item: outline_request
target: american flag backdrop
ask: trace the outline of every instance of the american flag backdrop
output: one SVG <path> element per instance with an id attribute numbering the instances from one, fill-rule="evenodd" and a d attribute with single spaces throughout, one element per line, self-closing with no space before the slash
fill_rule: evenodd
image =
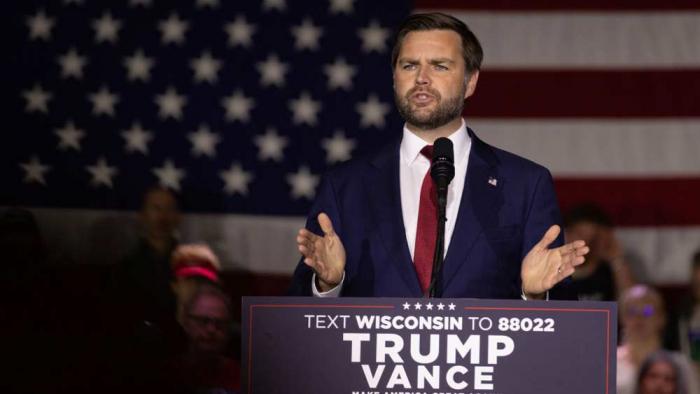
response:
<path id="1" fill-rule="evenodd" d="M 49 241 L 85 259 L 86 240 L 95 235 L 95 223 L 112 223 L 109 218 L 133 215 L 145 188 L 157 183 L 171 188 L 181 196 L 184 212 L 183 239 L 210 242 L 226 265 L 264 273 L 290 273 L 296 261 L 294 237 L 313 198 L 319 179 L 328 167 L 374 149 L 399 133 L 403 124 L 394 110 L 389 59 L 393 29 L 414 10 L 442 10 L 463 19 L 483 42 L 485 60 L 476 95 L 466 103 L 466 122 L 486 141 L 544 164 L 553 171 L 562 209 L 584 201 L 598 202 L 612 214 L 623 242 L 654 282 L 684 282 L 691 254 L 700 244 L 700 4 L 690 1 L 542 1 L 467 1 L 429 0 L 384 2 L 360 0 L 303 1 L 279 0 L 241 1 L 199 0 L 184 1 L 128 0 L 118 1 L 17 1 L 6 15 L 11 39 L 5 89 L 6 127 L 0 147 L 1 205 L 33 206 Z"/>

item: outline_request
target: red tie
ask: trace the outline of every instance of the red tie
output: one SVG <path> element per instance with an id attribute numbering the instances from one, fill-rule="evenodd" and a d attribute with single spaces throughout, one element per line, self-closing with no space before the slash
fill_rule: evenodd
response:
<path id="1" fill-rule="evenodd" d="M 429 168 L 423 180 L 421 189 L 414 254 L 414 264 L 423 293 L 427 294 L 430 283 L 437 233 L 437 206 L 435 184 L 430 174 Z M 420 151 L 428 160 L 432 160 L 433 150 L 433 145 L 427 145 Z"/>

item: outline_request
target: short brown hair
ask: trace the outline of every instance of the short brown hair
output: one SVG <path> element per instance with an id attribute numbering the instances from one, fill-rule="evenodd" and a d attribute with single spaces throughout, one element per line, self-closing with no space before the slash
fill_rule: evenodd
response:
<path id="1" fill-rule="evenodd" d="M 410 16 L 402 23 L 397 32 L 395 39 L 391 57 L 392 65 L 392 69 L 395 68 L 403 41 L 408 33 L 415 31 L 444 30 L 450 30 L 456 32 L 461 37 L 462 45 L 462 52 L 465 63 L 466 71 L 469 73 L 479 70 L 483 59 L 483 50 L 478 40 L 472 31 L 468 28 L 466 24 L 454 17 L 443 13 L 425 13 L 423 14 L 414 14 Z"/>

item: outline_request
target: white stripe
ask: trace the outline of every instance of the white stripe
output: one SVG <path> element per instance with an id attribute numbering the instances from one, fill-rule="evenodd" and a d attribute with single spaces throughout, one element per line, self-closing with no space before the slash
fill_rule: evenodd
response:
<path id="1" fill-rule="evenodd" d="M 700 118 L 681 120 L 651 119 L 599 120 L 583 119 L 477 119 L 467 119 L 467 123 L 484 141 L 537 162 L 549 168 L 555 176 L 580 177 L 601 176 L 621 176 L 634 177 L 657 176 L 661 177 L 680 176 L 700 176 Z"/>
<path id="2" fill-rule="evenodd" d="M 220 258 L 225 270 L 238 269 L 249 270 L 256 273 L 291 274 L 299 259 L 295 244 L 296 231 L 305 224 L 302 217 L 262 217 L 246 215 L 185 214 L 182 226 L 182 242 L 206 242 L 212 247 Z M 43 235 L 52 249 L 61 251 L 64 256 L 70 256 L 74 261 L 107 264 L 117 263 L 134 244 L 139 229 L 136 225 L 137 213 L 131 212 L 48 209 L 31 209 L 37 218 Z M 678 283 L 687 281 L 690 260 L 694 251 L 700 248 L 700 226 L 690 227 L 646 227 L 642 228 L 626 227 L 618 229 L 617 234 L 627 251 L 632 251 L 631 260 L 640 279 L 658 283 Z"/>
<path id="3" fill-rule="evenodd" d="M 484 68 L 607 68 L 697 68 L 700 64 L 700 12 L 491 12 L 454 12 L 446 11 L 467 23 L 481 41 L 485 53 Z"/>

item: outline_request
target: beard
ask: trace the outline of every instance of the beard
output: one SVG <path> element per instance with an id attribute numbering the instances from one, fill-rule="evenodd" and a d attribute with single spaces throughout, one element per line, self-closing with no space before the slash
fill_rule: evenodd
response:
<path id="1" fill-rule="evenodd" d="M 397 108 L 401 116 L 408 124 L 412 125 L 421 130 L 431 130 L 440 127 L 461 116 L 464 108 L 464 95 L 466 91 L 466 84 L 464 84 L 458 95 L 443 99 L 439 92 L 429 87 L 420 88 L 416 87 L 411 89 L 401 98 L 395 90 L 394 97 Z M 436 107 L 431 111 L 427 113 L 421 113 L 416 109 L 412 108 L 410 97 L 419 90 L 425 91 L 433 96 L 437 102 Z"/>

